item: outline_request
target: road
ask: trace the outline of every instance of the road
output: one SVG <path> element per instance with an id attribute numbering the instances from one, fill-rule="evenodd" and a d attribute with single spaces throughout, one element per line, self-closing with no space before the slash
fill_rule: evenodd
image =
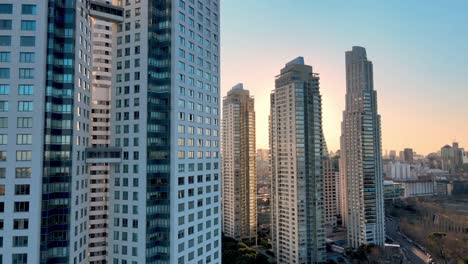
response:
<path id="1" fill-rule="evenodd" d="M 408 259 L 409 263 L 416 264 L 423 264 L 428 263 L 429 258 L 425 253 L 425 252 L 420 249 L 408 240 L 402 235 L 398 233 L 399 229 L 399 220 L 391 218 L 386 218 L 386 232 L 387 236 L 393 240 L 400 245 L 400 246 L 405 252 Z"/>

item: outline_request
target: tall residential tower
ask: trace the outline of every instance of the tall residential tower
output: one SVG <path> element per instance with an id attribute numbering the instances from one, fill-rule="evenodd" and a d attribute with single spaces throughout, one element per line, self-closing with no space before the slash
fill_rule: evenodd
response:
<path id="1" fill-rule="evenodd" d="M 325 260 L 324 200 L 323 195 L 323 176 L 321 163 L 324 155 L 323 144 L 321 97 L 319 89 L 319 78 L 317 73 L 313 73 L 311 66 L 305 65 L 302 56 L 286 64 L 276 79 L 275 90 L 271 93 L 270 124 L 270 137 L 272 184 L 271 188 L 272 196 L 272 233 L 273 249 L 277 257 L 278 263 L 317 263 Z"/>
<path id="2" fill-rule="evenodd" d="M 222 150 L 223 208 L 223 231 L 225 235 L 250 244 L 255 244 L 257 235 L 257 191 L 256 168 L 255 119 L 254 98 L 251 97 L 248 90 L 244 90 L 242 84 L 238 84 L 231 89 L 223 100 L 222 143 Z"/>
<path id="3" fill-rule="evenodd" d="M 0 263 L 221 263 L 221 220 L 219 78 L 219 0 L 86 0 L 0 0 L 0 239 L 3 246 L 0 251 Z"/>
<path id="4" fill-rule="evenodd" d="M 342 187 L 341 187 L 343 203 L 343 221 L 347 228 L 349 246 L 356 248 L 363 244 L 375 244 L 383 246 L 385 239 L 383 191 L 382 159 L 381 154 L 381 131 L 380 116 L 377 112 L 377 95 L 373 85 L 373 73 L 372 62 L 367 60 L 365 48 L 360 47 L 353 47 L 352 51 L 346 51 L 346 106 L 343 116 L 341 142 L 340 171 Z"/>

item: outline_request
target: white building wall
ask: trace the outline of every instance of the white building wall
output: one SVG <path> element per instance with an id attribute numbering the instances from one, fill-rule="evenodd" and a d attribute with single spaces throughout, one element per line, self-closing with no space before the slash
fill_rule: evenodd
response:
<path id="1" fill-rule="evenodd" d="M 11 13 L 0 13 L 0 19 L 11 21 L 11 29 L 0 30 L 0 36 L 11 36 L 11 45 L 0 45 L 1 58 L 0 68 L 9 69 L 9 76 L 1 76 L 0 81 L 0 101 L 2 105 L 0 112 L 0 134 L 1 139 L 0 150 L 2 158 L 0 162 L 0 227 L 0 237 L 2 244 L 0 251 L 0 258 L 2 263 L 12 263 L 12 258 L 20 257 L 30 263 L 38 263 L 40 258 L 39 249 L 40 241 L 43 150 L 44 138 L 42 131 L 44 130 L 44 109 L 46 49 L 46 31 L 47 15 L 47 1 L 31 0 L 20 1 L 8 0 L 0 0 L 0 5 L 11 5 Z M 31 47 L 21 46 L 20 41 L 20 36 L 35 36 L 35 45 Z M 33 75 L 29 78 L 23 78 L 19 76 L 20 68 L 33 69 Z M 23 30 L 21 26 L 23 20 L 35 21 L 35 29 Z M 35 12 L 31 14 L 23 14 L 22 5 L 35 5 Z M 20 212 L 14 207 L 17 202 L 26 202 L 29 209 Z M 19 102 L 31 102 L 33 108 L 19 108 Z M 28 151 L 24 160 L 17 159 L 17 151 Z M 21 56 L 25 56 L 23 52 L 29 52 L 29 60 L 21 60 Z M 20 88 L 21 84 L 33 87 L 26 89 Z M 16 240 L 22 240 L 26 243 L 20 243 Z"/>

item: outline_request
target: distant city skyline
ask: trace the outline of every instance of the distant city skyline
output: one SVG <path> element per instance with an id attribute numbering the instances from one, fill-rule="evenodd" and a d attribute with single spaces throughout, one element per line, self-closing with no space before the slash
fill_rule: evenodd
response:
<path id="1" fill-rule="evenodd" d="M 323 104 L 323 124 L 329 150 L 336 151 L 339 147 L 340 124 L 344 108 L 345 78 L 344 52 L 351 46 L 364 46 L 373 62 L 375 70 L 374 82 L 379 98 L 379 111 L 382 116 L 382 151 L 399 150 L 411 148 L 420 155 L 438 151 L 445 145 L 457 141 L 461 147 L 468 147 L 468 108 L 467 67 L 468 55 L 468 30 L 465 26 L 468 22 L 465 11 L 468 7 L 468 2 L 461 1 L 441 2 L 406 1 L 378 2 L 371 1 L 349 2 L 331 0 L 325 3 L 297 0 L 294 5 L 289 2 L 275 0 L 245 1 L 222 1 L 223 16 L 222 41 L 221 49 L 223 60 L 221 72 L 222 94 L 226 93 L 235 83 L 242 82 L 249 87 L 256 100 L 257 124 L 257 148 L 268 148 L 267 127 L 268 122 L 269 94 L 274 88 L 274 82 L 277 71 L 287 61 L 301 55 L 319 72 Z"/>

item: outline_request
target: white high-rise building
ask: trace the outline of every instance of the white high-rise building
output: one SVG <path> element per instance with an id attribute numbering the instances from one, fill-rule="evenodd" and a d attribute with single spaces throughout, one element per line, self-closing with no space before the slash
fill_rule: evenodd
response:
<path id="1" fill-rule="evenodd" d="M 222 142 L 222 179 L 223 191 L 222 195 L 223 199 L 223 231 L 225 235 L 252 245 L 256 244 L 257 232 L 257 194 L 256 161 L 255 126 L 255 117 L 254 98 L 250 96 L 249 91 L 243 89 L 243 84 L 238 84 L 231 89 L 223 99 Z"/>
<path id="2" fill-rule="evenodd" d="M 76 1 L 0 0 L 0 243 L 0 263 L 221 263 L 221 228 L 219 90 L 219 1 L 172 1 L 129 0 Z"/>
<path id="3" fill-rule="evenodd" d="M 111 145 L 122 148 L 122 163 L 113 168 L 110 184 L 109 211 L 109 262 L 118 263 L 221 263 L 221 205 L 220 144 L 219 33 L 219 2 L 215 0 L 208 1 L 178 0 L 152 0 L 128 1 L 118 1 L 124 9 L 124 22 L 116 25 L 113 63 L 115 76 L 111 97 Z"/>
<path id="4" fill-rule="evenodd" d="M 319 77 L 317 73 L 313 73 L 311 66 L 305 65 L 302 56 L 286 64 L 276 79 L 275 90 L 271 93 L 270 124 L 270 142 L 272 183 L 271 187 L 272 233 L 273 250 L 277 258 L 278 263 L 315 263 L 325 261 L 325 243 L 323 181 L 323 173 L 321 164 L 324 150 L 322 126 L 321 97 L 319 89 Z"/>
<path id="5" fill-rule="evenodd" d="M 342 205 L 343 221 L 347 229 L 349 246 L 356 248 L 363 244 L 375 244 L 383 246 L 385 239 L 382 165 L 381 148 L 381 133 L 380 116 L 377 112 L 377 94 L 373 86 L 373 72 L 372 63 L 367 58 L 365 49 L 361 47 L 353 47 L 352 51 L 346 51 L 346 107 L 343 113 L 341 144 L 340 169 L 342 188 L 342 198 L 344 202 Z"/>

